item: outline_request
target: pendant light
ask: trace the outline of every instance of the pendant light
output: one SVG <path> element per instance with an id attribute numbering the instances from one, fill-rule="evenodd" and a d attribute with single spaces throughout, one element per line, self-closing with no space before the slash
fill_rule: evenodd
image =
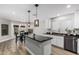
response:
<path id="1" fill-rule="evenodd" d="M 39 22 L 38 15 L 38 11 L 37 13 L 38 7 L 40 5 L 36 4 L 35 3 L 36 11 L 36 19 L 34 21 L 34 26 L 37 27 L 39 26 Z"/>
<path id="2" fill-rule="evenodd" d="M 32 11 L 28 10 L 28 27 L 30 27 L 30 12 Z"/>

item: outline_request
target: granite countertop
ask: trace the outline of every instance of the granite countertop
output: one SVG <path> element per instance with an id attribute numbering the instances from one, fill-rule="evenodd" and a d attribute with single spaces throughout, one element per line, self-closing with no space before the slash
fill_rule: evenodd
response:
<path id="1" fill-rule="evenodd" d="M 47 35 L 52 35 L 61 36 L 65 36 L 67 34 L 63 33 L 58 33 L 52 32 L 54 33 L 43 33 Z"/>
<path id="2" fill-rule="evenodd" d="M 69 34 L 69 35 L 66 33 L 57 33 L 53 32 L 52 34 L 48 33 L 46 33 L 44 34 L 51 35 L 62 36 L 71 36 L 79 38 L 79 35 L 78 34 L 74 35 L 75 34 Z"/>
<path id="3" fill-rule="evenodd" d="M 34 34 L 31 35 L 25 36 L 31 39 L 42 43 L 43 42 L 53 39 L 51 37 L 47 37 L 38 35 L 35 35 L 35 37 L 32 35 Z"/>

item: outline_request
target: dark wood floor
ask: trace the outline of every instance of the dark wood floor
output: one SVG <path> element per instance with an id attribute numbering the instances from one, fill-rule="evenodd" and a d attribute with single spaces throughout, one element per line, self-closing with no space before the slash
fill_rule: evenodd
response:
<path id="1" fill-rule="evenodd" d="M 1 43 L 0 44 L 0 55 L 29 55 L 28 51 L 25 49 L 23 45 L 18 46 L 18 44 L 16 47 L 15 40 L 11 39 L 13 40 L 9 40 L 5 42 Z"/>
<path id="2" fill-rule="evenodd" d="M 15 40 L 13 39 L 11 40 L 9 40 L 5 42 L 0 43 L 0 55 L 30 55 L 26 49 L 25 49 L 24 45 L 19 45 L 18 43 L 16 47 Z M 59 48 L 52 46 L 52 54 L 55 55 L 77 55 L 73 53 Z"/>

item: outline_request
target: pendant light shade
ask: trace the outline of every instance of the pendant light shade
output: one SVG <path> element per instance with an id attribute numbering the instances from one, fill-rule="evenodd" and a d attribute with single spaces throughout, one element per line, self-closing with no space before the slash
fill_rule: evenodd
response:
<path id="1" fill-rule="evenodd" d="M 34 21 L 34 25 L 35 27 L 39 27 L 39 23 L 38 14 L 38 9 L 37 9 L 39 5 L 37 4 L 35 4 L 36 10 L 36 19 Z"/>
<path id="2" fill-rule="evenodd" d="M 28 25 L 27 23 L 28 27 L 30 27 L 30 12 L 32 11 L 28 10 Z"/>

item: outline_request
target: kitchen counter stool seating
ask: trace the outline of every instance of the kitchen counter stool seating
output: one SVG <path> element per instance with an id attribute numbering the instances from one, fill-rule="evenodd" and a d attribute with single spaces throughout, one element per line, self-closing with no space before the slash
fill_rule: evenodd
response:
<path id="1" fill-rule="evenodd" d="M 19 37 L 17 33 L 15 36 L 16 36 L 16 41 L 15 39 L 16 47 L 19 40 L 19 44 L 22 45 L 24 43 L 25 45 L 25 35 L 26 35 L 24 31 L 21 31 Z"/>

